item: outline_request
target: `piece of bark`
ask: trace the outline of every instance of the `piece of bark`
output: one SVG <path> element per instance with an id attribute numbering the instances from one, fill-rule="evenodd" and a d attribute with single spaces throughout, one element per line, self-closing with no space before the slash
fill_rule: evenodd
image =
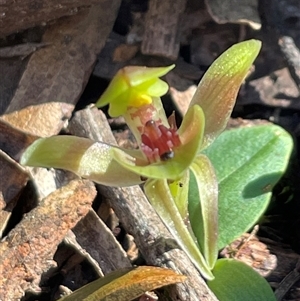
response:
<path id="1" fill-rule="evenodd" d="M 13 209 L 17 203 L 19 195 L 26 184 L 28 179 L 28 175 L 25 171 L 19 164 L 8 157 L 4 152 L 0 151 L 0 213 L 0 238 L 2 238 L 3 232 L 11 215 Z"/>
<path id="2" fill-rule="evenodd" d="M 35 291 L 39 291 L 39 284 L 42 274 L 51 268 L 55 267 L 55 263 L 52 259 L 57 247 L 69 230 L 75 226 L 79 220 L 88 213 L 96 193 L 93 183 L 89 181 L 80 180 L 76 180 L 71 182 L 66 186 L 52 193 L 40 203 L 38 207 L 26 214 L 22 220 L 8 235 L 0 244 L 0 300 L 19 300 L 27 290 Z"/>
<path id="3" fill-rule="evenodd" d="M 196 85 L 192 85 L 184 91 L 179 91 L 176 89 L 172 87 L 170 87 L 170 94 L 175 105 L 181 116 L 184 116 L 185 115 L 187 111 L 191 100 L 196 91 L 197 87 Z"/>
<path id="4" fill-rule="evenodd" d="M 0 149 L 6 153 L 15 160 L 19 160 L 20 158 L 21 152 L 38 138 L 37 136 L 25 134 L 25 133 L 13 127 L 9 124 L 2 120 L 0 120 Z"/>
<path id="5" fill-rule="evenodd" d="M 82 247 L 77 241 L 76 237 L 73 231 L 71 230 L 70 230 L 64 239 L 64 243 L 68 246 L 72 247 L 78 253 L 90 263 L 99 277 L 104 277 L 104 274 L 99 264 L 91 255 L 91 254 L 84 249 Z M 62 260 L 65 260 L 65 256 L 64 256 Z"/>
<path id="6" fill-rule="evenodd" d="M 8 58 L 19 57 L 22 59 L 23 59 L 37 50 L 43 47 L 45 47 L 48 45 L 44 43 L 23 43 L 25 44 L 21 44 L 12 46 L 4 47 L 0 48 L 0 58 Z"/>
<path id="7" fill-rule="evenodd" d="M 261 23 L 258 11 L 258 0 L 226 0 L 228 1 L 220 0 L 205 0 L 206 6 L 213 19 L 220 24 L 228 23 L 233 23 L 246 24 L 250 25 L 253 29 L 258 30 L 261 28 Z"/>
<path id="8" fill-rule="evenodd" d="M 267 278 L 267 279 L 270 284 L 275 290 L 275 294 L 279 297 L 285 296 L 285 300 L 300 300 L 300 293 L 299 286 L 300 282 L 299 277 L 299 254 L 294 251 L 290 246 L 279 241 L 274 241 L 270 239 L 261 237 L 260 240 L 267 245 L 271 253 L 276 255 L 277 259 L 277 265 L 275 269 Z"/>
<path id="9" fill-rule="evenodd" d="M 16 127 L 24 131 L 40 136 L 50 136 L 58 133 L 62 127 L 64 120 L 70 117 L 75 105 L 79 98 L 92 71 L 97 55 L 105 44 L 106 39 L 112 28 L 120 5 L 120 0 L 100 0 L 98 5 L 89 8 L 83 9 L 76 15 L 61 19 L 47 29 L 43 36 L 42 42 L 48 44 L 48 46 L 40 49 L 32 54 L 20 81 L 17 89 L 2 119 L 12 124 Z"/>
<path id="10" fill-rule="evenodd" d="M 299 48 L 295 45 L 293 38 L 286 36 L 282 36 L 279 40 L 279 45 L 284 56 L 287 62 L 289 71 L 294 81 L 298 88 L 298 89 L 300 93 L 300 52 Z"/>
<path id="11" fill-rule="evenodd" d="M 128 267 L 131 267 L 130 261 L 127 257 L 126 253 L 121 246 L 114 236 L 111 231 L 97 215 L 92 208 L 87 215 L 74 227 L 73 231 L 76 236 L 76 239 L 80 246 L 86 250 L 98 263 L 102 270 L 104 274 L 120 269 Z"/>
<path id="12" fill-rule="evenodd" d="M 163 1 L 157 0 L 151 0 L 149 3 L 149 7 L 145 17 L 145 27 L 141 49 L 141 53 L 148 55 L 156 55 L 166 57 L 175 60 L 177 59 L 180 45 L 179 30 L 181 18 L 185 8 L 186 0 L 167 0 Z"/>
<path id="13" fill-rule="evenodd" d="M 193 33 L 192 38 L 190 44 L 190 57 L 191 63 L 197 66 L 205 66 L 209 67 L 218 56 L 234 44 L 238 42 L 235 32 L 237 26 L 232 24 L 221 25 L 212 23 L 214 24 L 209 23 L 207 26 L 203 26 L 199 29 Z"/>
<path id="14" fill-rule="evenodd" d="M 22 31 L 31 27 L 38 26 L 47 22 L 64 16 L 77 14 L 79 8 L 97 4 L 99 0 L 77 0 L 73 1 L 65 0 L 41 0 L 37 1 L 27 0 L 19 0 L 13 1 L 0 1 L 0 36 L 4 36 L 21 31 Z"/>
<path id="15" fill-rule="evenodd" d="M 150 204 L 141 189 L 137 186 L 122 188 L 115 188 L 98 185 L 99 190 L 109 202 L 128 233 L 134 236 L 137 246 L 143 255 L 147 264 L 152 265 L 170 268 L 188 277 L 186 282 L 169 287 L 171 300 L 199 301 L 217 301 L 216 297 L 212 293 L 199 273 L 183 251 L 179 249 L 175 241 Z M 69 130 L 72 134 L 87 137 L 96 140 L 114 144 L 116 143 L 104 114 L 96 108 L 90 109 L 88 109 L 76 112 L 75 116 L 70 122 Z M 85 124 L 89 124 L 85 130 Z"/>
<path id="16" fill-rule="evenodd" d="M 113 62 L 125 62 L 125 63 L 134 57 L 137 53 L 139 49 L 139 46 L 137 45 L 124 44 L 120 44 L 114 51 L 113 56 Z"/>
<path id="17" fill-rule="evenodd" d="M 187 45 L 191 43 L 191 38 L 193 35 L 193 31 L 198 30 L 206 23 L 210 21 L 212 21 L 212 19 L 210 15 L 207 10 L 208 9 L 194 7 L 191 5 L 187 5 L 186 11 L 184 13 L 182 17 L 182 20 L 181 25 L 179 29 L 179 35 L 181 44 Z M 198 1 L 195 3 L 199 3 Z"/>
<path id="18" fill-rule="evenodd" d="M 300 110 L 300 94 L 298 89 L 291 77 L 289 72 L 287 68 L 283 68 L 271 73 L 269 75 L 252 80 L 246 85 L 242 88 L 237 103 L 239 105 L 260 104 L 275 107 L 295 109 Z"/>
<path id="19" fill-rule="evenodd" d="M 102 78 L 106 79 L 110 79 L 116 74 L 118 70 L 125 66 L 127 63 L 123 62 L 119 62 L 113 61 L 113 54 L 118 47 L 122 44 L 125 43 L 125 37 L 114 32 L 111 32 L 107 40 L 107 42 L 100 53 L 99 54 L 97 58 L 97 61 L 93 71 L 93 75 Z"/>
<path id="20" fill-rule="evenodd" d="M 26 67 L 28 59 L 22 60 L 16 57 L 6 59 L 0 59 L 1 80 L 0 83 L 0 95 L 1 99 L 0 104 L 0 116 L 4 113 L 8 106 L 13 96 L 16 89 L 17 89 L 18 83 Z"/>
<path id="21" fill-rule="evenodd" d="M 265 243 L 261 242 L 258 237 L 251 233 L 246 233 L 222 250 L 221 255 L 227 258 L 234 258 L 245 263 L 250 266 L 260 274 L 261 276 L 266 277 L 272 273 L 275 269 L 277 265 L 277 259 L 275 255 L 270 253 L 270 251 Z"/>
<path id="22" fill-rule="evenodd" d="M 277 300 L 282 300 L 283 298 L 290 290 L 300 279 L 300 260 L 299 258 L 296 266 L 295 269 L 290 272 L 281 282 L 275 292 L 275 297 L 276 295 Z"/>

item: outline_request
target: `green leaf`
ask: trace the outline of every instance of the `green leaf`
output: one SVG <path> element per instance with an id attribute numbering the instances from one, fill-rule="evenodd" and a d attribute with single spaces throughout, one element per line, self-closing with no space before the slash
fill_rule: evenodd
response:
<path id="1" fill-rule="evenodd" d="M 203 111 L 199 106 L 195 105 L 190 108 L 184 118 L 181 126 L 178 131 L 179 136 L 182 144 L 174 150 L 174 158 L 164 161 L 142 166 L 140 165 L 136 165 L 130 158 L 127 160 L 122 156 L 119 150 L 114 150 L 114 157 L 124 168 L 148 178 L 178 180 L 183 175 L 195 158 L 203 140 L 204 123 L 205 124 Z"/>
<path id="2" fill-rule="evenodd" d="M 223 133 L 204 152 L 210 159 L 215 169 L 219 185 L 219 238 L 218 247 L 221 249 L 247 231 L 255 224 L 266 209 L 270 201 L 272 189 L 284 172 L 288 164 L 290 155 L 293 147 L 293 142 L 291 136 L 284 130 L 280 127 L 275 125 L 264 125 L 252 127 L 230 130 Z"/>
<path id="3" fill-rule="evenodd" d="M 214 170 L 209 159 L 204 155 L 199 155 L 192 164 L 190 168 L 191 173 L 190 178 L 188 201 L 190 223 L 201 250 L 210 268 L 213 268 L 217 259 L 218 253 L 218 246 L 217 248 L 218 240 L 218 185 Z"/>
<path id="4" fill-rule="evenodd" d="M 167 180 L 148 180 L 144 186 L 145 193 L 149 200 L 152 205 L 171 233 L 174 237 L 179 245 L 186 253 L 198 269 L 204 278 L 208 279 L 213 279 L 213 276 L 204 258 L 199 249 L 197 244 L 189 231 L 184 221 L 181 217 L 180 213 L 174 201 L 168 186 Z"/>
<path id="5" fill-rule="evenodd" d="M 239 261 L 232 259 L 221 259 L 217 261 L 213 271 L 215 278 L 207 283 L 216 296 L 221 301 L 276 301 L 274 293 L 266 280 L 250 267 Z"/>
<path id="6" fill-rule="evenodd" d="M 105 185 L 114 186 L 128 186 L 141 183 L 140 176 L 124 168 L 113 159 L 113 150 L 117 148 L 101 142 L 95 142 L 89 139 L 71 136 L 61 136 L 54 136 L 47 138 L 42 138 L 37 140 L 25 150 L 21 158 L 20 164 L 31 166 L 63 169 L 71 171 L 80 176 Z M 133 158 L 119 149 L 119 154 L 128 160 Z"/>
<path id="7" fill-rule="evenodd" d="M 261 42 L 257 40 L 249 40 L 234 45 L 217 58 L 210 67 L 201 80 L 190 105 L 197 104 L 201 106 L 205 114 L 205 119 L 206 121 L 203 148 L 209 145 L 224 129 L 227 123 L 236 100 L 237 93 L 249 70 L 249 69 L 260 51 L 261 46 Z"/>
<path id="8" fill-rule="evenodd" d="M 139 297 L 146 292 L 156 289 L 163 286 L 178 283 L 184 281 L 186 277 L 178 274 L 171 270 L 155 267 L 142 266 L 137 268 L 131 268 L 110 273 L 103 278 L 97 280 L 92 282 L 77 290 L 72 294 L 62 298 L 58 301 L 107 301 L 132 300 Z"/>

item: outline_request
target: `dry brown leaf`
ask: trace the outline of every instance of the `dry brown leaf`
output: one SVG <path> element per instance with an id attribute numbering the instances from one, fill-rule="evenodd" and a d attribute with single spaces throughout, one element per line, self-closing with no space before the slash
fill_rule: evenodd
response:
<path id="1" fill-rule="evenodd" d="M 39 26 L 43 23 L 63 16 L 72 15 L 78 13 L 78 7 L 91 5 L 99 3 L 99 0 L 75 0 L 71 1 L 67 0 L 54 0 L 50 1 L 46 0 L 40 0 L 37 2 L 32 2 L 32 0 L 24 0 L 20 1 L 0 1 L 0 8 L 1 13 L 0 24 L 0 36 L 3 36 L 18 32 L 31 27 Z"/>
<path id="2" fill-rule="evenodd" d="M 97 280 L 74 292 L 73 294 L 61 299 L 61 301 L 82 300 L 90 301 L 94 300 L 105 301 L 130 301 L 142 295 L 148 291 L 154 290 L 160 287 L 185 281 L 186 276 L 180 275 L 171 270 L 157 267 L 141 266 L 133 270 L 124 272 L 120 271 L 110 274 L 106 277 Z"/>
<path id="3" fill-rule="evenodd" d="M 55 23 L 48 27 L 43 36 L 42 42 L 49 46 L 40 49 L 32 54 L 13 97 L 6 111 L 6 115 L 3 119 L 20 129 L 35 135 L 46 136 L 57 134 L 63 126 L 63 121 L 71 116 L 73 109 L 83 90 L 92 71 L 93 66 L 96 60 L 96 55 L 100 52 L 104 45 L 107 37 L 113 26 L 117 13 L 120 4 L 120 0 L 101 0 L 98 4 L 90 8 L 81 9 L 76 15 L 60 19 Z"/>

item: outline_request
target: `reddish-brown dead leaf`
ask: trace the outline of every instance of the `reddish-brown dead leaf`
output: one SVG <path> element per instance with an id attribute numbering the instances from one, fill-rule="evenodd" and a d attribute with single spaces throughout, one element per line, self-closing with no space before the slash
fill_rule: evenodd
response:
<path id="1" fill-rule="evenodd" d="M 135 269 L 122 277 L 105 286 L 94 295 L 102 298 L 100 299 L 113 301 L 122 300 L 131 300 L 140 296 L 147 291 L 154 290 L 160 287 L 181 282 L 183 282 L 186 278 L 186 276 L 180 275 L 175 272 L 171 270 L 166 269 L 157 267 L 139 267 Z M 108 299 L 103 299 L 106 297 Z"/>
<path id="2" fill-rule="evenodd" d="M 129 271 L 117 271 L 107 275 L 106 277 L 99 279 L 87 285 L 72 294 L 60 300 L 62 301 L 79 300 L 93 301 L 91 300 L 108 301 L 131 300 L 143 295 L 147 291 L 154 290 L 163 286 L 169 285 L 182 282 L 186 279 L 186 276 L 177 274 L 177 273 L 171 270 L 163 268 L 148 266 L 141 266 L 137 268 Z"/>

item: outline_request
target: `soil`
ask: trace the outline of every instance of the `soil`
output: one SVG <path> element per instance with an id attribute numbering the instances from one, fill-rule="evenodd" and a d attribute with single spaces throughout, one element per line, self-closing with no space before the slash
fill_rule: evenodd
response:
<path id="1" fill-rule="evenodd" d="M 295 145 L 288 170 L 274 189 L 270 206 L 258 226 L 222 251 L 220 256 L 234 257 L 252 266 L 265 277 L 275 291 L 278 300 L 293 301 L 300 300 L 300 186 L 299 158 L 300 126 L 300 9 L 298 0 L 246 1 L 206 1 L 187 0 L 165 1 L 106 0 L 85 2 L 77 0 L 71 5 L 66 1 L 49 1 L 48 7 L 43 0 L 34 6 L 28 1 L 24 1 L 23 13 L 11 3 L 0 4 L 0 72 L 1 76 L 0 91 L 0 202 L 1 206 L 0 219 L 0 270 L 3 278 L 0 282 L 0 300 L 57 300 L 64 293 L 75 290 L 107 273 L 134 265 L 162 265 L 156 251 L 161 248 L 163 253 L 172 248 L 170 235 L 151 208 L 139 188 L 109 189 L 78 178 L 66 171 L 49 169 L 26 169 L 18 163 L 23 150 L 39 137 L 46 137 L 59 134 L 72 134 L 114 143 L 114 138 L 121 147 L 136 148 L 136 142 L 122 118 L 111 119 L 104 107 L 103 114 L 89 105 L 96 102 L 118 69 L 128 65 L 162 66 L 175 63 L 177 67 L 164 78 L 170 86 L 170 92 L 162 99 L 168 117 L 174 110 L 179 124 L 199 81 L 214 59 L 234 43 L 253 38 L 261 40 L 263 47 L 240 91 L 229 125 L 236 127 L 264 122 L 279 124 L 293 136 Z M 169 290 L 169 300 L 197 300 L 197 292 L 203 290 L 203 300 L 215 300 L 191 264 L 186 262 L 194 282 L 187 284 L 187 291 L 194 292 L 184 296 L 182 289 L 177 284 Z M 167 300 L 163 289 L 145 294 L 137 300 Z M 155 252 L 149 242 L 151 235 L 159 241 L 158 232 L 163 236 L 164 246 L 157 244 Z M 188 259 L 179 251 L 173 257 L 175 267 Z"/>

